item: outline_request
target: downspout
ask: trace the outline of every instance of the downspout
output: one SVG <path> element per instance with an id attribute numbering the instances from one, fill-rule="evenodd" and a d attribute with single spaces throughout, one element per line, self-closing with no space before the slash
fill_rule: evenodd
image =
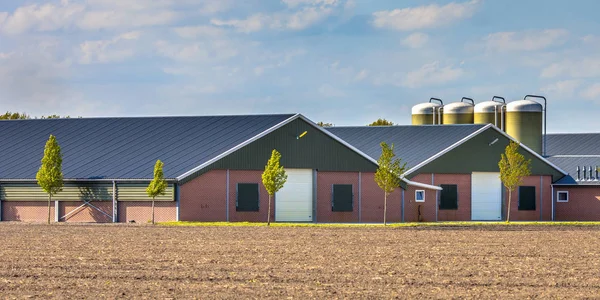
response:
<path id="1" fill-rule="evenodd" d="M 2 221 L 2 199 L 0 196 L 0 221 Z"/>
<path id="2" fill-rule="evenodd" d="M 439 202 L 438 204 L 439 199 L 438 194 L 439 196 L 439 191 L 436 190 L 435 193 L 436 193 L 435 210 L 435 220 L 437 223 L 438 219 L 438 212 Z M 432 173 L 431 181 L 431 185 L 433 185 L 435 184 L 434 177 L 434 173 Z"/>
<path id="3" fill-rule="evenodd" d="M 180 220 L 180 193 L 181 193 L 179 184 L 175 182 L 174 187 L 175 194 L 176 200 L 176 221 L 179 222 Z"/>
<path id="4" fill-rule="evenodd" d="M 117 191 L 116 182 L 114 179 L 112 182 L 112 201 L 113 211 L 112 216 L 113 214 L 112 221 L 114 223 L 116 223 L 118 221 L 118 217 L 117 212 L 118 212 L 117 203 Z"/>
<path id="5" fill-rule="evenodd" d="M 543 221 L 543 194 L 544 196 L 543 189 L 543 176 L 540 176 L 540 221 Z"/>
<path id="6" fill-rule="evenodd" d="M 404 214 L 405 208 L 405 189 L 401 189 L 401 222 L 405 222 Z"/>
<path id="7" fill-rule="evenodd" d="M 362 219 L 361 211 L 362 201 L 362 176 L 361 172 L 358 172 L 358 222 L 360 223 Z"/>
<path id="8" fill-rule="evenodd" d="M 555 221 L 555 212 L 554 189 L 554 185 L 551 185 L 551 191 L 552 195 L 551 199 L 552 203 L 552 209 L 551 220 L 554 221 Z"/>
<path id="9" fill-rule="evenodd" d="M 59 222 L 59 216 L 60 212 L 59 201 L 57 200 L 56 199 L 54 204 L 55 206 L 55 216 L 54 220 L 55 222 Z"/>

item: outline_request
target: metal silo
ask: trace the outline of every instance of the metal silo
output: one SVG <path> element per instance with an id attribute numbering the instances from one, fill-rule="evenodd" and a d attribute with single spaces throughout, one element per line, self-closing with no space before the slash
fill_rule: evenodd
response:
<path id="1" fill-rule="evenodd" d="M 437 98 L 430 98 L 429 102 L 425 103 L 418 104 L 412 107 L 412 125 L 422 125 L 441 124 L 443 101 Z M 439 103 L 432 103 L 432 101 L 439 101 Z"/>
<path id="2" fill-rule="evenodd" d="M 505 120 L 504 116 L 505 98 L 497 96 L 493 96 L 492 100 L 479 103 L 474 107 L 474 124 L 485 124 L 490 123 L 504 130 L 504 124 Z M 502 102 L 498 101 L 502 99 Z"/>
<path id="3" fill-rule="evenodd" d="M 539 154 L 543 154 L 542 149 L 543 136 L 542 127 L 545 131 L 545 117 L 542 115 L 545 113 L 546 103 L 546 98 L 534 95 L 527 95 L 523 100 L 519 100 L 508 103 L 506 109 L 506 133 Z M 544 100 L 544 107 L 538 102 L 532 100 L 528 100 L 529 97 L 539 98 Z"/>
<path id="4" fill-rule="evenodd" d="M 463 97 L 460 102 L 455 102 L 444 106 L 443 115 L 443 124 L 473 124 L 474 118 L 474 102 L 472 98 Z M 464 103 L 465 99 L 471 101 L 471 103 L 465 102 Z"/>

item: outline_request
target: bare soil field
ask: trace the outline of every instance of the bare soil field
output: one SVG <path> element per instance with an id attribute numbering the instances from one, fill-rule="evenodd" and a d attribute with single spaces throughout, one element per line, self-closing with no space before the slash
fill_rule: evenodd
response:
<path id="1" fill-rule="evenodd" d="M 280 299 L 333 298 L 368 299 L 411 298 L 493 298 L 498 299 L 521 298 L 600 298 L 600 227 L 508 226 L 401 228 L 355 227 L 334 228 L 304 227 L 172 227 L 129 225 L 45 225 L 2 223 L 0 227 L 0 298 L 112 298 L 203 298 L 276 298 Z"/>

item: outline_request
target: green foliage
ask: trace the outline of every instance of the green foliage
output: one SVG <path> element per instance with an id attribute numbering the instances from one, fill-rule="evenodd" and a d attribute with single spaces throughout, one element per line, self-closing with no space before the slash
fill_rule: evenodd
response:
<path id="1" fill-rule="evenodd" d="M 401 162 L 400 158 L 395 158 L 396 156 L 393 149 L 394 145 L 389 146 L 387 143 L 383 142 L 380 145 L 382 149 L 382 153 L 378 161 L 379 166 L 375 174 L 375 180 L 379 187 L 388 195 L 400 186 L 400 179 L 406 168 L 406 163 L 400 166 Z"/>
<path id="2" fill-rule="evenodd" d="M 8 111 L 4 114 L 0 115 L 0 120 L 11 120 L 26 119 L 30 119 L 30 116 L 24 113 L 20 113 L 14 112 L 16 113 L 8 112 Z"/>
<path id="3" fill-rule="evenodd" d="M 500 179 L 507 190 L 509 197 L 506 222 L 509 222 L 510 218 L 510 207 L 512 190 L 513 191 L 522 184 L 523 178 L 531 174 L 530 168 L 531 160 L 525 160 L 525 157 L 519 153 L 519 144 L 511 141 L 505 149 L 505 153 L 501 155 L 501 159 L 498 164 L 500 171 Z"/>
<path id="4" fill-rule="evenodd" d="M 59 115 L 53 114 L 51 115 L 45 116 L 41 116 L 41 119 L 54 119 L 67 118 L 67 119 L 71 117 L 69 116 L 62 117 Z"/>
<path id="5" fill-rule="evenodd" d="M 406 163 L 401 165 L 401 160 L 397 158 L 394 152 L 394 145 L 389 146 L 386 142 L 381 142 L 382 153 L 378 161 L 378 168 L 376 171 L 374 179 L 379 187 L 384 191 L 384 216 L 383 221 L 385 226 L 387 224 L 386 220 L 387 212 L 387 198 L 389 194 L 393 192 L 396 188 L 400 186 L 401 177 L 406 169 Z"/>
<path id="6" fill-rule="evenodd" d="M 269 195 L 273 195 L 282 188 L 287 180 L 287 176 L 283 166 L 280 166 L 280 161 L 281 155 L 278 151 L 274 149 L 270 158 L 268 161 L 264 171 L 262 174 L 262 182 Z"/>
<path id="7" fill-rule="evenodd" d="M 44 155 L 41 161 L 41 165 L 36 175 L 36 179 L 39 186 L 49 195 L 48 202 L 48 225 L 50 222 L 50 205 L 53 194 L 54 195 L 61 191 L 63 186 L 62 159 L 61 149 L 54 135 L 51 134 L 45 146 Z"/>
<path id="8" fill-rule="evenodd" d="M 367 125 L 369 126 L 389 126 L 394 125 L 394 123 L 385 119 L 379 118 L 379 119 L 375 121 L 370 124 Z"/>
<path id="9" fill-rule="evenodd" d="M 317 122 L 316 124 L 321 127 L 333 127 L 333 124 L 331 123 L 327 123 L 320 121 L 321 122 Z"/>
<path id="10" fill-rule="evenodd" d="M 147 194 L 150 198 L 154 198 L 160 195 L 164 195 L 167 188 L 167 183 L 164 177 L 163 169 L 164 163 L 158 159 L 155 164 L 154 171 L 154 175 L 153 179 L 148 186 L 146 190 Z"/>

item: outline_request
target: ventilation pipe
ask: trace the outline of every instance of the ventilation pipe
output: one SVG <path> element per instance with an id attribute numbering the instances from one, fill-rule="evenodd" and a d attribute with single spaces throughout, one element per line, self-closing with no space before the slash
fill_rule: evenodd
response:
<path id="1" fill-rule="evenodd" d="M 443 123 L 441 121 L 441 112 L 443 108 L 443 102 L 441 99 L 432 97 L 429 101 L 430 103 L 433 101 L 437 101 L 440 103 L 440 107 L 437 108 L 437 124 L 439 124 Z M 435 125 L 436 123 L 436 107 L 432 107 L 433 119 L 433 125 Z"/>
<path id="2" fill-rule="evenodd" d="M 468 100 L 471 101 L 472 105 L 474 106 L 475 104 L 473 99 L 471 98 L 466 97 L 462 97 L 461 100 L 461 102 L 464 102 L 464 100 Z"/>
<path id="3" fill-rule="evenodd" d="M 598 171 L 599 167 L 597 166 L 596 165 L 595 172 L 595 181 L 598 181 L 599 179 L 599 175 L 598 177 L 599 169 Z"/>
<path id="4" fill-rule="evenodd" d="M 587 170 L 586 166 L 583 166 L 583 175 L 582 179 L 583 181 L 587 180 L 586 175 L 587 177 Z"/>
<path id="5" fill-rule="evenodd" d="M 543 112 L 543 128 L 544 132 L 543 139 L 543 156 L 546 156 L 547 146 L 546 142 L 547 138 L 547 128 L 546 124 L 547 120 L 547 100 L 544 96 L 534 95 L 527 95 L 523 98 L 526 99 L 529 97 L 543 99 L 544 103 Z"/>
<path id="6" fill-rule="evenodd" d="M 581 170 L 579 166 L 577 166 L 577 181 L 581 180 L 580 179 L 580 172 Z"/>
<path id="7" fill-rule="evenodd" d="M 592 167 L 590 164 L 589 169 L 589 181 L 592 181 L 593 179 L 592 171 Z"/>
<path id="8" fill-rule="evenodd" d="M 501 99 L 503 104 L 505 104 L 500 107 L 501 119 L 500 117 L 501 121 L 500 120 L 501 125 L 500 127 L 501 131 L 505 131 L 504 126 L 504 113 L 506 106 L 506 101 L 504 97 L 497 96 L 493 96 L 491 101 L 500 102 L 495 99 Z M 495 106 L 495 126 L 498 126 L 497 117 L 497 106 Z"/>

